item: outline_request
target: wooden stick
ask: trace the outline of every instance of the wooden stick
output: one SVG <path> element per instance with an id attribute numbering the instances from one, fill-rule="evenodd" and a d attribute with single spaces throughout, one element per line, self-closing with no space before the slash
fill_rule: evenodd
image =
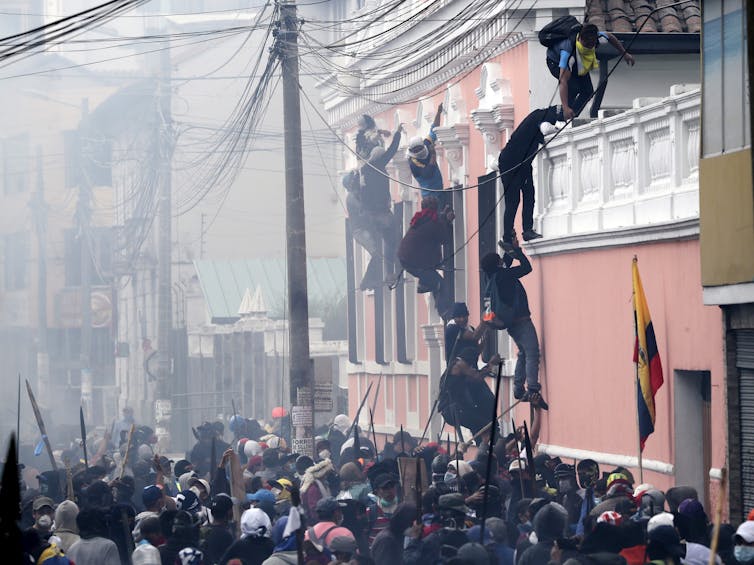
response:
<path id="1" fill-rule="evenodd" d="M 131 424 L 127 441 L 126 448 L 121 468 L 119 475 L 119 479 L 123 478 L 125 473 L 125 469 L 128 462 L 129 455 L 131 447 L 133 435 L 135 427 L 135 424 Z"/>
<path id="2" fill-rule="evenodd" d="M 721 470 L 720 488 L 715 510 L 714 523 L 711 539 L 709 559 L 709 565 L 715 565 L 717 552 L 722 515 L 723 504 L 726 497 L 727 470 L 724 466 Z"/>
<path id="3" fill-rule="evenodd" d="M 56 472 L 58 471 L 58 467 L 53 455 L 53 452 L 46 431 L 45 425 L 43 420 L 37 403 L 30 384 L 28 380 L 26 380 L 26 385 L 27 391 L 37 423 L 38 427 L 51 462 L 52 469 Z"/>
<path id="4" fill-rule="evenodd" d="M 469 447 L 473 441 L 488 431 L 492 427 L 492 422 L 486 425 L 475 434 L 468 441 L 461 444 L 463 447 L 465 449 Z M 502 412 L 498 420 L 502 419 L 502 417 L 509 413 L 513 409 L 523 401 L 518 399 L 516 402 L 512 404 L 509 408 Z M 515 426 L 514 431 L 515 433 Z"/>
<path id="5" fill-rule="evenodd" d="M 74 492 L 72 480 L 72 475 L 69 457 L 65 457 L 64 462 L 66 475 L 67 495 L 67 500 L 74 501 Z"/>

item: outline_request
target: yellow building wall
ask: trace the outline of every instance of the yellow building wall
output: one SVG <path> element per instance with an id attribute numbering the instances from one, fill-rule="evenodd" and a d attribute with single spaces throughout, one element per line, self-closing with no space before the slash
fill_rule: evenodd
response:
<path id="1" fill-rule="evenodd" d="M 752 184 L 752 170 L 751 149 L 700 159 L 700 227 L 702 282 L 703 286 L 712 286 L 741 283 L 754 281 L 754 192 Z"/>

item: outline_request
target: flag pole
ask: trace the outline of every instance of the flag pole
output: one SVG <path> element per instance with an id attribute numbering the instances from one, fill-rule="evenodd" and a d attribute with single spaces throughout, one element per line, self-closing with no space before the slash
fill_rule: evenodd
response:
<path id="1" fill-rule="evenodd" d="M 639 469 L 640 484 L 644 482 L 643 477 L 643 465 L 641 439 L 641 431 L 639 411 L 639 406 L 641 390 L 639 378 L 639 365 L 638 361 L 634 363 L 635 375 L 635 404 L 638 456 L 637 460 Z M 636 297 L 636 291 L 633 274 L 634 265 L 638 266 L 638 257 L 634 255 L 632 263 L 632 293 L 633 313 L 635 344 L 638 339 L 638 329 Z"/>

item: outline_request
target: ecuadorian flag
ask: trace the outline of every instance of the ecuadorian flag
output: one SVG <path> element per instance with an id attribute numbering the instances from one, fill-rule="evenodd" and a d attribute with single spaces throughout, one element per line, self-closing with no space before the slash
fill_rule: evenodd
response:
<path id="1" fill-rule="evenodd" d="M 633 360 L 637 365 L 637 401 L 640 442 L 642 452 L 648 435 L 654 432 L 655 418 L 655 395 L 663 383 L 662 367 L 650 314 L 639 273 L 637 259 L 634 257 L 632 267 L 633 289 L 633 302 L 636 333 Z"/>

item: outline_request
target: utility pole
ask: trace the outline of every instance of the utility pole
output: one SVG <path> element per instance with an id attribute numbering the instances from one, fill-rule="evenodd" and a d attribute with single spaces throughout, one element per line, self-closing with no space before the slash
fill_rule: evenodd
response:
<path id="1" fill-rule="evenodd" d="M 47 305 L 47 274 L 46 251 L 46 205 L 44 195 L 43 159 L 41 146 L 38 146 L 36 151 L 37 187 L 33 202 L 33 208 L 38 246 L 38 257 L 37 262 L 38 270 L 37 293 L 38 312 L 37 321 L 38 330 L 37 343 L 37 384 L 38 396 L 43 407 L 49 408 L 50 391 L 49 372 Z"/>
<path id="2" fill-rule="evenodd" d="M 205 222 L 206 214 L 201 212 L 200 240 L 200 245 L 199 258 L 202 259 L 204 258 L 205 250 Z"/>
<path id="3" fill-rule="evenodd" d="M 170 50 L 169 46 L 160 52 L 159 87 L 155 120 L 155 133 L 159 149 L 156 153 L 159 162 L 155 164 L 159 171 L 158 224 L 158 379 L 155 406 L 156 432 L 160 449 L 164 452 L 169 446 L 172 409 L 171 382 L 172 364 L 171 345 L 172 313 L 172 208 L 171 204 L 172 166 L 171 162 L 173 149 L 170 71 Z"/>
<path id="4" fill-rule="evenodd" d="M 92 253 L 91 224 L 91 204 L 92 190 L 89 177 L 91 154 L 88 127 L 88 98 L 83 98 L 82 103 L 82 116 L 78 134 L 78 145 L 80 153 L 79 170 L 79 182 L 78 221 L 80 249 L 81 273 L 80 298 L 81 320 L 80 379 L 81 404 L 84 408 L 85 414 L 91 419 L 93 415 L 92 409 L 93 381 L 91 367 L 92 332 L 91 321 L 91 275 Z"/>
<path id="5" fill-rule="evenodd" d="M 292 452 L 314 456 L 313 419 L 313 378 L 309 345 L 306 245 L 302 155 L 297 30 L 298 23 L 295 0 L 282 0 L 280 4 L 281 27 L 278 33 L 278 53 L 282 60 L 286 198 L 286 237 L 287 255 L 289 343 L 290 361 L 289 369 L 291 413 L 294 428 Z"/>

